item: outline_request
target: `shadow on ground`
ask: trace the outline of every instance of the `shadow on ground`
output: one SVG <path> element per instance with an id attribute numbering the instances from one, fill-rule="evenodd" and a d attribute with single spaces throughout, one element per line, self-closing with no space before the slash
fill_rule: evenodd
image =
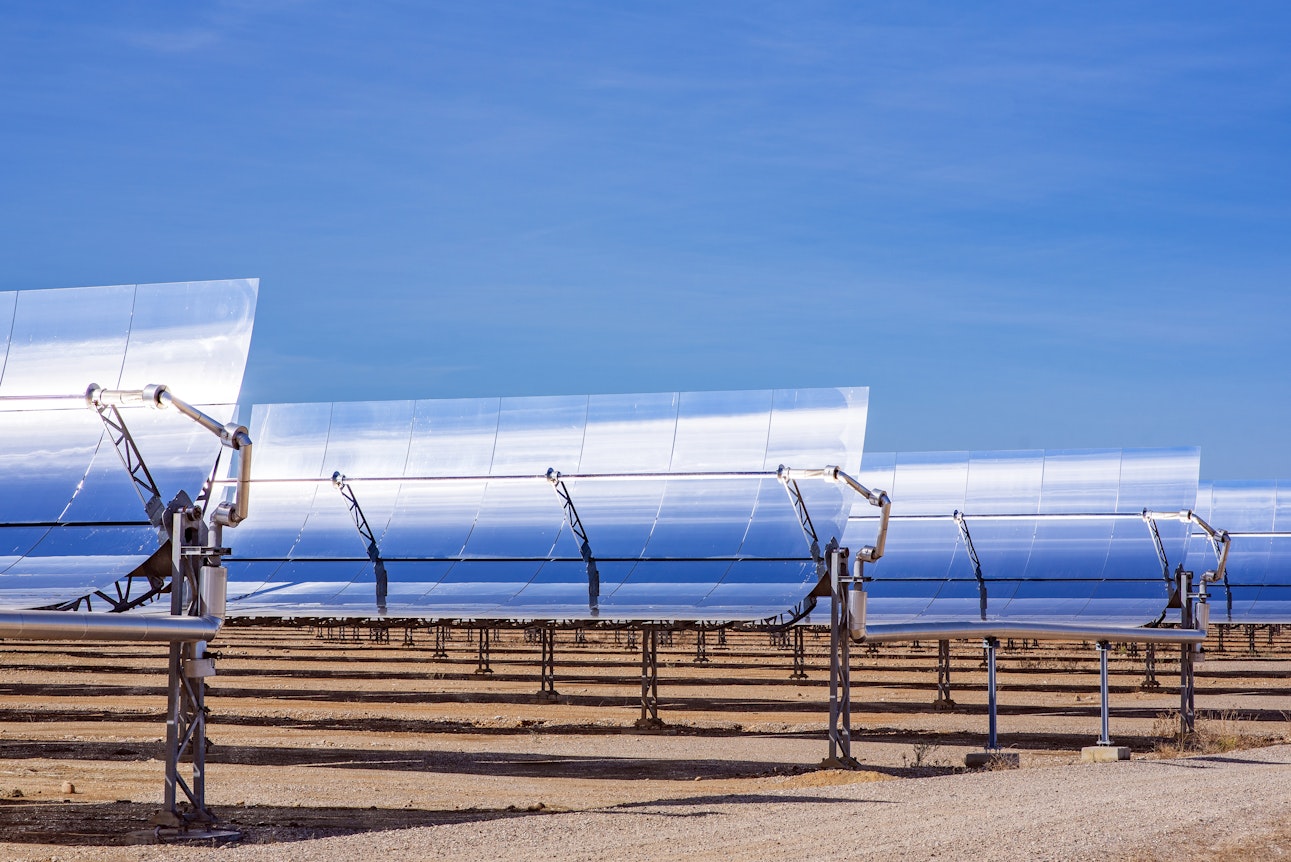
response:
<path id="1" fill-rule="evenodd" d="M 231 806 L 218 809 L 223 825 L 243 832 L 242 844 L 281 843 L 335 836 L 534 815 L 544 811 L 463 809 L 459 810 L 311 807 Z M 0 800 L 0 842 L 57 846 L 117 846 L 157 842 L 151 820 L 158 810 L 157 805 L 131 802 L 89 803 L 44 801 Z"/>

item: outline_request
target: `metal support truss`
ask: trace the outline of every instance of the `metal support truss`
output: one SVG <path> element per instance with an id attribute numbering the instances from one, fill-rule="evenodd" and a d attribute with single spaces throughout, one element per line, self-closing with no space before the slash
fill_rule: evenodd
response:
<path id="1" fill-rule="evenodd" d="M 113 444 L 127 471 L 134 487 L 144 505 L 147 516 L 155 528 L 162 530 L 165 507 L 161 494 L 117 407 L 112 404 L 93 404 L 94 409 L 98 413 Z"/>
<path id="2" fill-rule="evenodd" d="M 448 659 L 448 654 L 446 649 L 446 645 L 448 638 L 448 626 L 441 624 L 434 625 L 434 638 L 432 656 L 433 659 Z"/>
<path id="3" fill-rule="evenodd" d="M 658 627 L 648 624 L 642 627 L 641 636 L 641 715 L 635 726 L 642 728 L 661 727 L 662 723 L 658 716 Z"/>
<path id="4" fill-rule="evenodd" d="M 1143 682 L 1140 685 L 1140 690 L 1147 691 L 1155 691 L 1160 689 L 1160 683 L 1157 678 L 1156 665 L 1156 645 L 1150 642 L 1145 645 L 1144 656 L 1144 670 L 1145 674 Z"/>
<path id="5" fill-rule="evenodd" d="M 1100 746 L 1111 746 L 1112 742 L 1109 735 L 1110 698 L 1109 681 L 1109 661 L 1110 643 L 1105 640 L 1098 642 L 1097 649 L 1099 654 L 1100 674 L 1100 736 L 1095 745 Z"/>
<path id="6" fill-rule="evenodd" d="M 387 613 L 388 577 L 384 562 L 381 556 L 377 540 L 346 477 L 338 471 L 333 473 L 332 482 L 345 500 L 356 528 L 365 544 L 367 554 L 373 565 L 375 581 L 375 596 L 378 613 L 383 615 Z"/>
<path id="7" fill-rule="evenodd" d="M 934 708 L 941 710 L 951 710 L 956 706 L 951 696 L 950 640 L 940 639 L 938 643 L 937 666 L 937 697 L 933 704 Z"/>
<path id="8" fill-rule="evenodd" d="M 555 627 L 551 624 L 541 625 L 537 630 L 541 646 L 541 653 L 540 690 L 537 696 L 540 701 L 555 702 L 558 696 L 555 686 Z"/>
<path id="9" fill-rule="evenodd" d="M 588 581 L 588 604 L 590 613 L 594 616 L 599 614 L 600 579 L 599 573 L 586 531 L 582 523 L 567 487 L 559 472 L 552 468 L 547 471 L 547 478 L 561 502 L 566 521 L 579 545 L 579 551 L 585 565 Z"/>
<path id="10" fill-rule="evenodd" d="M 791 477 L 791 472 L 781 464 L 777 475 L 781 484 L 785 488 L 804 535 L 808 543 L 811 557 L 817 568 L 818 577 L 822 577 L 826 574 L 825 563 L 822 555 L 818 536 L 804 501 L 797 481 Z"/>
<path id="11" fill-rule="evenodd" d="M 851 755 L 851 707 L 850 644 L 851 636 L 850 603 L 853 580 L 847 573 L 848 548 L 830 550 L 826 559 L 831 590 L 829 714 L 829 743 L 827 764 L 852 768 L 860 765 Z"/>
<path id="12" fill-rule="evenodd" d="M 487 626 L 483 626 L 476 630 L 477 638 L 477 667 L 474 672 L 476 675 L 492 674 L 491 661 L 491 632 Z"/>
<path id="13" fill-rule="evenodd" d="M 700 664 L 705 664 L 709 663 L 707 652 L 706 628 L 701 624 L 696 627 L 696 654 L 693 663 Z"/>
<path id="14" fill-rule="evenodd" d="M 962 512 L 956 510 L 953 514 L 959 533 L 969 556 L 978 585 L 979 597 L 979 612 L 981 620 L 986 620 L 988 597 L 986 584 L 979 559 L 975 549 L 967 523 Z"/>
<path id="15" fill-rule="evenodd" d="M 108 592 L 101 590 L 52 606 L 50 610 L 73 611 L 93 611 L 96 599 L 106 604 L 110 612 L 118 613 L 133 609 L 154 601 L 169 590 L 168 553 L 164 546 L 169 538 L 170 527 L 165 518 L 166 504 L 162 501 L 161 493 L 116 405 L 91 402 L 91 406 L 99 416 L 141 502 L 148 520 L 157 531 L 159 541 L 164 547 L 148 563 L 114 582 Z M 186 494 L 178 504 L 191 506 Z"/>
<path id="16" fill-rule="evenodd" d="M 802 680 L 809 678 L 806 669 L 804 632 L 802 626 L 792 626 L 793 670 L 789 679 Z"/>

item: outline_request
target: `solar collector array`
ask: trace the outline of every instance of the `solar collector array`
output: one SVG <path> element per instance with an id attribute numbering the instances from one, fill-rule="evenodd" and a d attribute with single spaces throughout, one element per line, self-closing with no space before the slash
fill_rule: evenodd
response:
<path id="1" fill-rule="evenodd" d="M 859 459 L 868 403 L 866 389 L 814 389 L 255 406 L 251 434 L 256 441 L 255 516 L 239 529 L 235 556 L 229 559 L 231 616 L 358 616 L 379 614 L 374 570 L 344 500 L 329 481 L 334 472 L 345 475 L 378 542 L 389 580 L 384 612 L 393 616 L 472 618 L 749 619 L 783 614 L 805 599 L 819 581 L 819 570 L 786 489 L 772 474 L 781 464 L 810 469 Z M 852 492 L 817 480 L 799 484 L 801 494 L 823 543 L 842 534 Z M 599 574 L 599 603 L 589 604 L 589 573 L 559 497 L 545 476 L 550 469 L 570 476 L 565 487 L 586 530 Z"/>
<path id="2" fill-rule="evenodd" d="M 869 570 L 869 617 L 873 622 L 901 623 L 973 621 L 1025 621 L 1138 626 L 1156 621 L 1164 611 L 1172 590 L 1141 511 L 1190 509 L 1196 497 L 1200 455 L 1196 448 L 1159 449 L 896 453 L 866 453 L 860 473 L 862 483 L 891 490 L 893 504 L 885 557 Z M 1162 520 L 1156 523 L 1167 560 L 1182 562 L 1187 539 L 1185 524 Z M 863 506 L 853 513 L 843 543 L 853 547 L 871 540 L 878 520 Z M 980 580 L 969 550 L 970 542 L 980 565 Z M 968 541 L 954 518 L 960 513 Z"/>
<path id="3" fill-rule="evenodd" d="M 1251 624 L 1291 624 L 1291 482 L 1232 481 L 1205 483 L 1199 489 L 1196 505 L 1196 512 L 1212 526 L 1230 533 L 1230 544 L 1223 583 L 1211 587 L 1211 621 L 1218 623 Z M 1216 569 L 1216 556 L 1211 544 L 1200 531 L 1194 531 L 1188 546 L 1187 568 L 1197 572 Z"/>

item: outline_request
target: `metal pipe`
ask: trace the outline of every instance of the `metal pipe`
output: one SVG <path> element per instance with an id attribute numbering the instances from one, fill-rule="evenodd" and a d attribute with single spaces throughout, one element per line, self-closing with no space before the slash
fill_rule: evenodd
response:
<path id="1" fill-rule="evenodd" d="M 1085 513 L 971 513 L 961 512 L 961 516 L 970 517 L 975 521 L 990 520 L 1060 521 L 1067 520 L 1079 521 L 1092 520 L 1142 520 L 1143 516 L 1139 513 L 1095 512 Z M 953 521 L 955 518 L 953 514 L 899 514 L 892 516 L 892 520 L 907 521 Z M 860 521 L 874 520 L 874 516 L 864 515 L 849 515 L 849 520 Z"/>
<path id="2" fill-rule="evenodd" d="M 1115 643 L 1202 643 L 1206 636 L 1206 631 L 1188 627 L 1176 629 L 1108 626 L 1029 622 L 985 622 L 963 621 L 955 622 L 903 623 L 870 625 L 866 627 L 864 641 L 869 642 L 894 642 L 927 639 L 1023 638 L 1070 641 L 1079 640 L 1109 641 Z"/>
<path id="3" fill-rule="evenodd" d="M 880 509 L 880 521 L 878 531 L 874 545 L 863 547 L 857 551 L 857 558 L 865 562 L 874 562 L 883 557 L 891 512 L 891 501 L 886 491 L 869 489 L 836 466 L 826 466 L 823 471 L 793 471 L 783 466 L 779 469 L 789 475 L 795 472 L 811 473 L 813 476 L 817 475 L 833 483 L 845 484 L 863 497 L 872 505 Z"/>
<path id="4" fill-rule="evenodd" d="M 204 641 L 213 639 L 223 620 L 213 615 L 201 616 L 137 615 L 56 611 L 0 611 L 0 638 L 36 640 L 145 641 L 161 642 Z"/>

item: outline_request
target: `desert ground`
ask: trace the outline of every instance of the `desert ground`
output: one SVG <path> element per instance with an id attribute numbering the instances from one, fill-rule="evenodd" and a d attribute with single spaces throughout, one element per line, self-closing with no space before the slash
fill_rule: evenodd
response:
<path id="1" fill-rule="evenodd" d="M 556 633 L 556 702 L 538 697 L 540 645 L 522 629 L 493 630 L 489 673 L 479 673 L 477 634 L 458 627 L 437 658 L 432 628 L 392 628 L 382 641 L 365 628 L 226 627 L 217 643 L 219 675 L 210 683 L 208 802 L 243 838 L 228 846 L 155 846 L 149 822 L 162 800 L 165 646 L 0 643 L 0 860 L 534 859 L 1167 859 L 1173 858 L 1278 859 L 1291 851 L 1291 632 L 1229 628 L 1222 647 L 1213 635 L 1198 673 L 1199 749 L 1179 750 L 1172 737 L 1178 703 L 1176 650 L 1157 650 L 1158 689 L 1144 689 L 1144 650 L 1121 649 L 1112 654 L 1112 740 L 1134 750 L 1129 763 L 1083 764 L 1078 753 L 1099 736 L 1098 656 L 1092 644 L 1010 643 L 999 650 L 1000 742 L 1022 768 L 966 771 L 963 757 L 986 743 L 985 675 L 980 644 L 956 641 L 952 648 L 952 710 L 936 709 L 936 643 L 853 650 L 853 747 L 860 769 L 827 768 L 827 633 L 805 633 L 806 679 L 794 679 L 789 641 L 765 632 L 706 633 L 707 662 L 698 661 L 695 631 L 677 631 L 659 648 L 659 728 L 640 728 L 640 653 L 634 634 L 606 629 Z"/>

